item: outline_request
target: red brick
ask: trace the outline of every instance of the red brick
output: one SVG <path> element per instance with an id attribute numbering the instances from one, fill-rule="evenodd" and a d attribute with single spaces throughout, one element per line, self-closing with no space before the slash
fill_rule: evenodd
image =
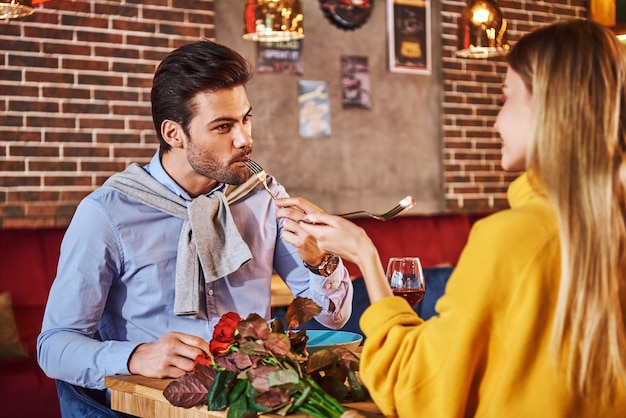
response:
<path id="1" fill-rule="evenodd" d="M 125 169 L 127 165 L 125 162 L 120 162 L 98 161 L 88 161 L 81 161 L 81 170 L 88 172 L 116 172 L 121 171 Z"/>
<path id="2" fill-rule="evenodd" d="M 51 146 L 45 146 L 33 144 L 32 146 L 10 145 L 9 148 L 9 154 L 15 157 L 20 156 L 55 157 L 59 157 L 59 148 Z"/>
<path id="3" fill-rule="evenodd" d="M 84 27 L 106 29 L 108 28 L 108 18 L 96 17 L 92 17 L 81 15 L 75 15 L 63 14 L 61 21 L 62 25 L 66 26 L 75 27 Z"/>
<path id="4" fill-rule="evenodd" d="M 61 28 L 52 28 L 48 26 L 44 27 L 36 26 L 24 26 L 24 35 L 27 37 L 42 40 L 46 39 L 71 41 L 73 37 L 73 31 L 69 29 Z"/>
<path id="5" fill-rule="evenodd" d="M 46 71 L 29 70 L 25 72 L 25 80 L 31 82 L 52 83 L 73 84 L 75 78 L 73 74 L 67 72 L 53 73 Z"/>
<path id="6" fill-rule="evenodd" d="M 16 53 L 10 53 L 8 61 L 9 65 L 18 67 L 49 68 L 58 68 L 59 62 L 59 58 L 27 55 L 19 55 Z"/>
<path id="7" fill-rule="evenodd" d="M 92 137 L 90 133 L 70 132 L 69 131 L 57 132 L 50 131 L 45 133 L 45 142 L 50 143 L 87 143 L 92 142 Z"/>
<path id="8" fill-rule="evenodd" d="M 91 177 L 87 176 L 74 174 L 69 176 L 63 176 L 47 175 L 43 177 L 43 186 L 84 186 L 91 185 Z"/>
<path id="9" fill-rule="evenodd" d="M 99 2 L 95 2 L 95 13 L 97 14 L 111 16 L 122 16 L 132 18 L 137 18 L 139 14 L 139 9 L 131 5 L 127 6 L 119 4 L 102 4 Z"/>
<path id="10" fill-rule="evenodd" d="M 140 58 L 140 53 L 137 49 L 131 48 L 124 48 L 112 46 L 96 46 L 94 49 L 96 55 L 104 57 L 112 57 L 130 59 L 135 59 Z"/>
<path id="11" fill-rule="evenodd" d="M 108 147 L 100 147 L 86 146 L 82 147 L 74 146 L 65 146 L 63 149 L 63 153 L 64 157 L 93 157 L 108 158 L 110 154 Z"/>
<path id="12" fill-rule="evenodd" d="M 84 30 L 80 31 L 76 31 L 75 35 L 78 41 L 83 42 L 105 43 L 110 44 L 119 44 L 123 43 L 123 36 L 119 34 L 110 33 L 109 31 L 87 31 Z"/>
<path id="13" fill-rule="evenodd" d="M 107 71 L 109 67 L 109 63 L 104 60 L 97 60 L 92 58 L 90 59 L 64 59 L 63 62 L 62 68 L 69 69 L 76 69 L 84 71 Z"/>
<path id="14" fill-rule="evenodd" d="M 11 100 L 9 103 L 9 111 L 25 112 L 29 111 L 34 112 L 44 112 L 55 113 L 59 112 L 59 107 L 58 103 L 50 102 L 38 102 L 15 100 Z"/>
<path id="15" fill-rule="evenodd" d="M 124 121 L 120 119 L 113 119 L 109 117 L 91 118 L 81 117 L 79 121 L 79 129 L 109 129 L 107 130 L 116 129 L 123 130 L 125 125 Z"/>
<path id="16" fill-rule="evenodd" d="M 27 116 L 27 125 L 31 127 L 44 127 L 67 128 L 73 128 L 75 125 L 75 119 L 61 116 L 53 117 L 45 117 L 31 116 Z"/>
<path id="17" fill-rule="evenodd" d="M 86 56 L 91 55 L 91 49 L 88 45 L 66 44 L 53 43 L 53 41 L 47 41 L 43 43 L 43 53 L 54 54 L 73 55 Z"/>
<path id="18" fill-rule="evenodd" d="M 0 187 L 10 187 L 33 186 L 41 186 L 41 179 L 39 176 L 25 175 L 16 175 L 12 176 L 4 175 L 0 177 Z"/>
<path id="19" fill-rule="evenodd" d="M 110 113 L 108 104 L 82 103 L 74 101 L 74 102 L 63 103 L 62 108 L 62 113 L 92 114 L 101 114 L 105 115 Z"/>
<path id="20" fill-rule="evenodd" d="M 29 172 L 50 172 L 54 171 L 73 172 L 77 172 L 77 163 L 72 161 L 63 161 L 59 160 L 55 161 L 45 161 L 31 160 L 28 164 Z"/>
<path id="21" fill-rule="evenodd" d="M 89 99 L 91 95 L 90 91 L 88 89 L 79 87 L 45 87 L 42 89 L 43 97 L 51 97 L 69 99 Z"/>
<path id="22" fill-rule="evenodd" d="M 109 76 L 99 75 L 83 74 L 79 74 L 78 79 L 79 84 L 84 85 L 96 85 L 100 86 L 104 85 L 109 86 L 124 86 L 124 80 L 122 76 L 113 75 Z"/>
<path id="23" fill-rule="evenodd" d="M 0 127 L 0 141 L 5 141 L 28 142 L 42 142 L 42 136 L 41 132 L 37 131 L 16 131 L 2 130 Z M 4 152 L 6 148 L 0 147 L 0 149 Z M 6 155 L 4 153 L 2 155 Z"/>
<path id="24" fill-rule="evenodd" d="M 135 135 L 119 132 L 121 133 L 96 133 L 96 141 L 99 143 L 115 143 L 134 144 L 138 142 L 138 137 Z"/>
<path id="25" fill-rule="evenodd" d="M 21 172 L 25 171 L 25 162 L 23 161 L 11 160 L 0 160 L 0 171 L 12 171 Z"/>

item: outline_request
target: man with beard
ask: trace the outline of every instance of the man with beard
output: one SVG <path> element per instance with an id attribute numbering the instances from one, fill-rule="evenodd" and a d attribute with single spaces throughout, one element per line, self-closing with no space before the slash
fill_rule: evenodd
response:
<path id="1" fill-rule="evenodd" d="M 195 357 L 208 352 L 214 326 L 222 315 L 232 311 L 244 317 L 253 312 L 270 319 L 271 275 L 277 271 L 295 295 L 310 298 L 323 308 L 317 322 L 334 329 L 344 326 L 351 313 L 352 287 L 348 273 L 338 257 L 320 251 L 312 238 L 301 229 L 294 208 L 294 219 L 277 220 L 273 200 L 246 167 L 252 148 L 251 124 L 252 110 L 244 87 L 253 75 L 249 63 L 235 51 L 211 41 L 200 41 L 172 51 L 156 69 L 151 94 L 153 120 L 161 147 L 146 166 L 135 164 L 116 174 L 81 202 L 64 237 L 56 278 L 51 289 L 38 344 L 38 361 L 44 372 L 61 383 L 102 390 L 106 374 L 136 374 L 150 377 L 175 378 L 192 369 Z M 269 187 L 278 199 L 288 197 L 284 187 L 268 175 Z M 320 211 L 311 204 L 307 210 Z"/>

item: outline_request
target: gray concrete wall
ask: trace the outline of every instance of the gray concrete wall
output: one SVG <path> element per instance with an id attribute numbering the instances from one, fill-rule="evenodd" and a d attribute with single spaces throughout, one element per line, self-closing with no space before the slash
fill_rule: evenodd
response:
<path id="1" fill-rule="evenodd" d="M 431 34 L 432 74 L 426 75 L 391 73 L 388 69 L 387 46 L 386 1 L 375 0 L 372 14 L 367 23 L 353 31 L 345 31 L 331 24 L 324 16 L 316 0 L 303 0 L 305 38 L 303 42 L 304 75 L 257 74 L 247 88 L 253 112 L 254 159 L 285 186 L 291 195 L 301 195 L 313 201 L 326 211 L 336 213 L 361 209 L 384 211 L 408 194 L 413 195 L 418 205 L 409 213 L 435 213 L 444 211 L 444 191 L 442 168 L 442 150 L 440 6 L 438 1 L 431 1 Z M 331 136 L 322 138 L 303 138 L 299 136 L 298 97 L 298 80 L 315 80 L 328 82 L 331 108 Z M 340 59 L 341 55 L 363 55 L 369 58 L 372 104 L 371 110 L 343 109 L 341 103 L 341 76 Z M 256 45 L 242 39 L 244 0 L 216 0 L 216 40 L 237 50 L 256 65 Z"/>

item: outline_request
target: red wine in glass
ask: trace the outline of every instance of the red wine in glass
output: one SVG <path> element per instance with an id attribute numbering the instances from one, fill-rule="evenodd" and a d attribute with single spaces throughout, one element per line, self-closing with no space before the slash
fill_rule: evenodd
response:
<path id="1" fill-rule="evenodd" d="M 418 257 L 396 257 L 390 258 L 386 273 L 386 277 L 394 295 L 404 297 L 410 305 L 414 306 L 422 300 L 425 293 L 425 282 L 421 263 Z"/>
<path id="2" fill-rule="evenodd" d="M 405 288 L 401 289 L 392 289 L 395 296 L 400 296 L 407 300 L 410 305 L 414 306 L 418 303 L 423 299 L 425 293 L 425 289 L 414 289 Z"/>

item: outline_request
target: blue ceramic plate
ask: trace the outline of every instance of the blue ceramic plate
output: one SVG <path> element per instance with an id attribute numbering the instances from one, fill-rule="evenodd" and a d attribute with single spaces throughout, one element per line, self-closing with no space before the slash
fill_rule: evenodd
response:
<path id="1" fill-rule="evenodd" d="M 347 349 L 353 351 L 359 346 L 362 340 L 361 334 L 344 331 L 322 330 L 307 330 L 306 333 L 309 338 L 307 345 L 307 351 L 311 354 L 322 349 L 337 347 L 342 347 Z"/>

